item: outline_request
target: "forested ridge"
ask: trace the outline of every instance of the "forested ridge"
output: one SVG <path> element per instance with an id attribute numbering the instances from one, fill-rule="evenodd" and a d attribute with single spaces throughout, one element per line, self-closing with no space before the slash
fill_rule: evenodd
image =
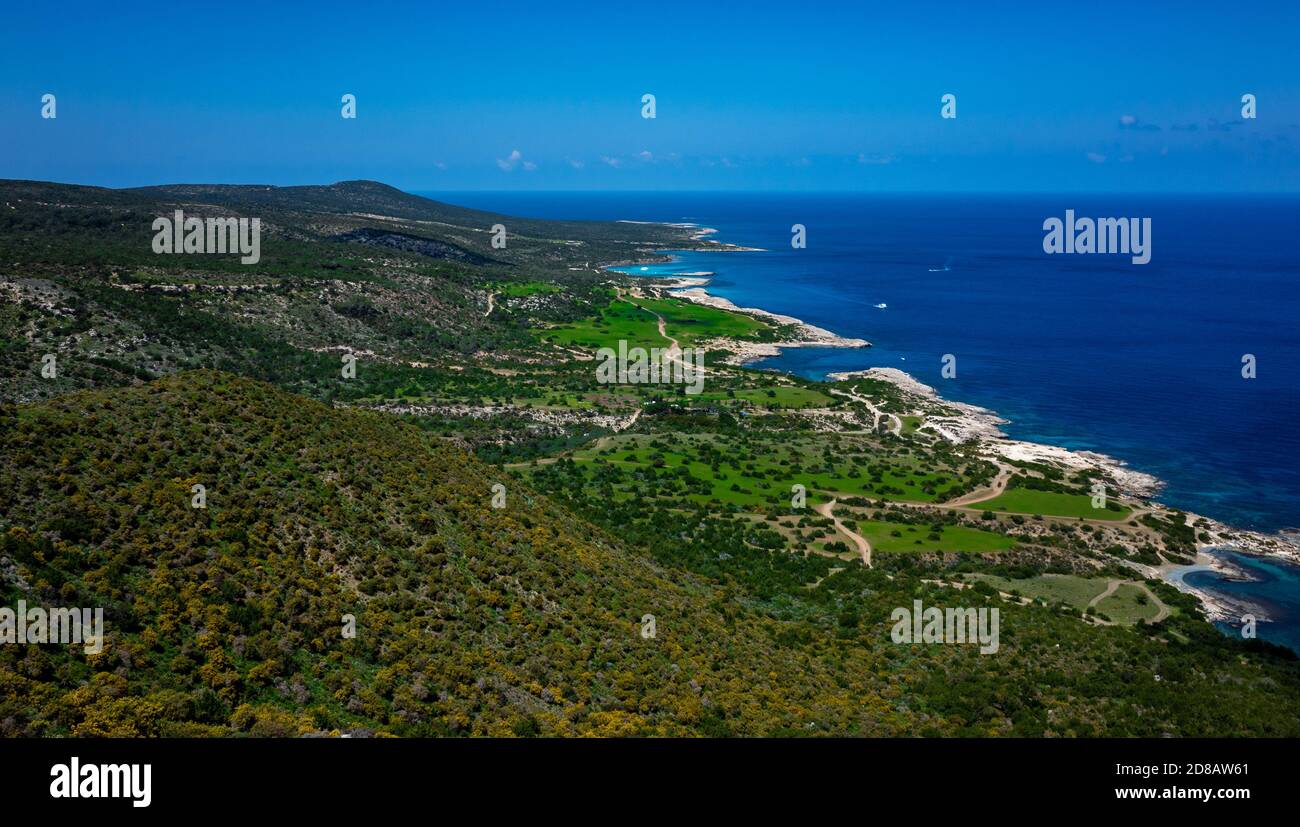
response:
<path id="1" fill-rule="evenodd" d="M 22 575 L 6 585 L 5 601 L 106 608 L 106 642 L 100 655 L 71 647 L 0 646 L 0 723 L 6 735 L 285 735 L 363 729 L 401 735 L 1004 734 L 1035 721 L 1132 734 L 1295 733 L 1296 681 L 1280 664 L 1215 661 L 1208 651 L 1159 652 L 1166 645 L 1119 631 L 1109 638 L 1084 633 L 1064 652 L 1054 641 L 1078 621 L 1037 611 L 1039 631 L 1011 633 L 997 662 L 957 646 L 919 652 L 889 643 L 884 616 L 925 587 L 914 577 L 866 571 L 837 576 L 835 595 L 857 597 L 859 620 L 811 607 L 803 617 L 775 617 L 740 588 L 653 561 L 520 485 L 510 482 L 504 509 L 490 504 L 497 473 L 469 455 L 385 414 L 332 408 L 232 374 L 197 370 L 127 389 L 83 392 L 3 410 L 0 477 L 1 553 Z M 191 507 L 194 484 L 206 486 L 206 508 Z M 341 634 L 345 614 L 356 615 L 356 638 Z M 1164 683 L 1138 675 L 1153 658 Z M 641 635 L 645 613 L 657 619 L 654 638 Z M 1037 686 L 1035 676 L 1050 672 L 1060 683 Z M 1106 697 L 1125 681 L 1132 685 L 1125 697 Z"/>
<path id="2" fill-rule="evenodd" d="M 194 371 L 128 390 L 79 393 L 5 414 L 0 509 L 5 516 L 2 553 L 24 569 L 28 590 L 7 587 L 6 600 L 106 607 L 107 641 L 101 655 L 31 645 L 0 647 L 1 719 L 6 735 L 300 734 L 307 731 L 367 727 L 397 734 L 689 734 L 724 725 L 739 733 L 760 734 L 812 720 L 869 734 L 903 733 L 914 721 L 872 693 L 853 698 L 813 654 L 777 648 L 760 619 L 724 605 L 710 586 L 640 558 L 526 490 L 510 490 L 507 509 L 490 507 L 492 474 L 476 460 L 382 414 L 337 410 L 228 374 Z M 657 618 L 657 638 L 641 637 L 641 617 L 650 612 Z M 206 485 L 207 508 L 191 508 L 191 485 Z M 356 638 L 342 637 L 341 616 L 357 616 Z"/>

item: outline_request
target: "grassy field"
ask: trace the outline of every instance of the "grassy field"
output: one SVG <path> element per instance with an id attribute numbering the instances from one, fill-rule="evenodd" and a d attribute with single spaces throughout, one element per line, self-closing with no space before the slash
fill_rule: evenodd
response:
<path id="1" fill-rule="evenodd" d="M 1128 625 L 1144 620 L 1153 619 L 1158 613 L 1158 607 L 1149 598 L 1145 590 L 1133 584 L 1121 584 L 1114 594 L 1098 602 L 1096 610 L 1115 622 Z"/>
<path id="2" fill-rule="evenodd" d="M 624 411 L 635 410 L 641 402 L 639 394 L 620 388 L 618 393 L 594 392 L 577 393 L 565 391 L 549 391 L 540 397 L 528 398 L 513 398 L 509 401 L 512 406 L 524 408 L 542 408 L 556 410 L 583 410 Z"/>
<path id="3" fill-rule="evenodd" d="M 761 407 L 794 408 L 823 407 L 835 401 L 832 397 L 812 389 L 796 386 L 777 385 L 770 388 L 758 388 L 737 390 L 732 393 L 706 393 L 696 396 L 693 402 L 697 404 L 707 401 L 725 401 L 731 399 L 744 400 Z"/>
<path id="4" fill-rule="evenodd" d="M 556 284 L 538 281 L 528 282 L 495 282 L 489 285 L 489 289 L 504 297 L 516 298 L 545 293 L 553 293 L 560 292 L 563 288 Z"/>
<path id="5" fill-rule="evenodd" d="M 707 483 L 708 493 L 690 493 L 687 498 L 699 502 L 717 501 L 723 504 L 754 506 L 766 504 L 774 498 L 788 499 L 791 485 L 799 480 L 785 481 L 767 477 L 757 473 L 740 472 L 723 466 L 716 473 L 711 466 L 689 455 L 672 451 L 647 451 L 624 450 L 603 458 L 614 465 L 627 468 L 650 467 L 673 470 L 684 469 L 693 477 Z M 817 497 L 809 495 L 811 500 L 817 501 Z"/>
<path id="6" fill-rule="evenodd" d="M 887 552 L 988 552 L 1009 550 L 1016 541 L 1001 535 L 962 526 L 944 526 L 937 532 L 930 526 L 921 526 L 881 521 L 858 521 L 857 532 L 867 539 L 874 551 Z"/>
<path id="7" fill-rule="evenodd" d="M 1043 599 L 1051 603 L 1062 602 L 1082 612 L 1090 601 L 1105 591 L 1108 581 L 1104 578 L 1086 578 L 1070 575 L 1046 574 L 1026 579 L 1011 579 L 987 574 L 968 574 L 964 576 L 967 581 L 982 580 L 1000 591 L 1019 594 L 1032 599 Z"/>
<path id="8" fill-rule="evenodd" d="M 759 339 L 774 330 L 772 325 L 750 316 L 677 299 L 639 299 L 635 301 L 646 309 L 663 316 L 668 333 L 678 339 L 683 347 L 705 338 L 720 337 L 740 339 Z"/>
<path id="9" fill-rule="evenodd" d="M 657 473 L 685 468 L 692 477 L 708 482 L 708 494 L 691 493 L 691 499 L 751 506 L 789 497 L 790 486 L 798 482 L 807 488 L 810 501 L 823 502 L 830 498 L 815 492 L 836 492 L 892 501 L 933 502 L 958 480 L 954 473 L 941 474 L 918 468 L 912 458 L 892 458 L 887 467 L 880 468 L 878 483 L 869 468 L 837 456 L 828 461 L 816 441 L 791 442 L 744 458 L 735 452 L 736 445 L 711 435 L 693 435 L 691 440 L 680 440 L 671 449 L 650 447 L 650 439 L 632 435 L 616 437 L 597 451 L 590 449 L 574 453 L 575 462 L 590 461 L 598 457 L 619 468 L 658 468 Z M 716 450 L 723 458 L 715 464 L 707 458 L 710 450 Z M 924 490 L 929 485 L 935 493 Z"/>
<path id="10" fill-rule="evenodd" d="M 1081 612 L 1086 610 L 1093 599 L 1105 592 L 1109 580 L 1101 577 L 1087 578 L 1070 575 L 1046 574 L 1026 579 L 1013 579 L 983 574 L 965 574 L 965 581 L 982 580 L 1002 592 L 1016 593 L 1032 599 L 1043 599 L 1051 603 L 1062 602 Z M 1118 624 L 1129 625 L 1154 618 L 1160 609 L 1143 588 L 1131 583 L 1125 583 L 1118 586 L 1114 593 L 1097 603 L 1095 607 L 1097 613 Z"/>
<path id="11" fill-rule="evenodd" d="M 973 506 L 983 509 L 1016 513 L 1116 521 L 1123 520 L 1131 511 L 1125 506 L 1116 506 L 1121 510 L 1097 509 L 1092 507 L 1090 495 L 1082 494 L 1068 494 L 1020 488 L 1009 488 L 1001 495 L 993 499 L 981 502 Z"/>
<path id="12" fill-rule="evenodd" d="M 627 302 L 615 301 L 601 311 L 598 317 L 553 327 L 540 332 L 542 338 L 562 345 L 595 350 L 602 347 L 617 347 L 619 340 L 627 341 L 629 347 L 664 347 L 668 344 L 658 332 L 656 319 L 650 314 Z"/>
<path id="13" fill-rule="evenodd" d="M 675 299 L 636 299 L 634 304 L 629 300 L 613 300 L 597 317 L 550 328 L 540 332 L 541 337 L 563 345 L 586 348 L 617 347 L 619 340 L 627 340 L 629 347 L 665 347 L 669 344 L 658 332 L 658 323 L 653 313 L 663 316 L 667 333 L 685 348 L 705 339 L 719 337 L 758 339 L 771 334 L 772 326 L 751 317 Z"/>

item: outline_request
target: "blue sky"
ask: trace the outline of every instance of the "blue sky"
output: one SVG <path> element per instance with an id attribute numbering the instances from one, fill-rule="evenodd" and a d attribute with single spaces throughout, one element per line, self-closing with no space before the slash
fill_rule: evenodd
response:
<path id="1" fill-rule="evenodd" d="M 862 3 L 446 3 L 132 4 L 131 10 L 73 0 L 57 7 L 10 3 L 0 33 L 0 176 L 120 186 L 176 182 L 318 183 L 369 177 L 411 190 L 502 189 L 989 191 L 1300 191 L 1300 3 L 1251 3 Z M 357 119 L 339 117 L 344 92 L 357 95 Z M 41 119 L 41 95 L 57 95 L 57 119 Z M 1257 95 L 1258 118 L 1242 120 L 1240 97 Z M 940 118 L 940 97 L 957 95 L 957 119 Z M 657 96 L 657 118 L 641 118 L 642 94 Z"/>

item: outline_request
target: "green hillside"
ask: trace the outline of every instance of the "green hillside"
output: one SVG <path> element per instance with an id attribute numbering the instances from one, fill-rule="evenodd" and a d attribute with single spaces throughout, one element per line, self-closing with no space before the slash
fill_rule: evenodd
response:
<path id="1" fill-rule="evenodd" d="M 939 589 L 903 569 L 891 574 L 859 568 L 835 574 L 813 593 L 798 585 L 781 598 L 754 599 L 801 565 L 793 555 L 755 552 L 752 562 L 768 568 L 765 582 L 741 569 L 723 579 L 710 576 L 688 556 L 676 561 L 646 525 L 634 531 L 643 554 L 444 442 L 387 415 L 328 407 L 256 381 L 200 370 L 125 389 L 73 393 L 51 401 L 0 409 L 0 557 L 5 603 L 105 607 L 105 651 L 87 656 L 80 647 L 0 646 L 0 735 L 288 735 L 362 728 L 399 735 L 1186 734 L 1297 734 L 1300 696 L 1292 664 L 1235 650 L 1211 628 L 1185 625 L 1185 646 L 1131 630 L 1093 628 L 1048 607 L 1002 604 L 1002 650 L 993 658 L 961 646 L 899 647 L 888 640 L 889 612 L 917 597 L 939 603 Z M 491 487 L 507 483 L 505 508 L 492 508 Z M 206 509 L 191 507 L 195 483 L 206 488 Z M 966 606 L 997 600 L 992 594 L 965 593 Z M 346 613 L 356 616 L 356 638 L 341 634 Z M 654 614 L 657 634 L 643 638 L 641 620 Z M 663 538 L 683 527 L 665 520 Z M 682 551 L 710 540 L 700 533 Z"/>
<path id="2" fill-rule="evenodd" d="M 773 625 L 728 602 L 707 584 L 648 562 L 512 483 L 502 510 L 489 504 L 495 477 L 487 466 L 384 415 L 331 409 L 262 384 L 214 372 L 192 372 L 129 390 L 82 393 L 5 413 L 0 471 L 1 555 L 15 561 L 24 590 L 9 581 L 3 601 L 106 607 L 107 646 L 100 656 L 33 646 L 0 648 L 0 726 L 6 735 L 287 734 L 361 726 L 397 734 L 685 734 L 724 731 L 754 735 L 807 725 L 866 734 L 898 734 L 917 726 L 916 717 L 855 683 L 872 670 L 866 654 L 843 653 L 824 661 L 816 644 L 793 650 L 773 643 Z M 207 509 L 191 508 L 191 485 L 206 485 Z M 356 639 L 343 639 L 340 618 L 356 615 Z M 656 616 L 656 638 L 641 637 L 641 617 Z"/>

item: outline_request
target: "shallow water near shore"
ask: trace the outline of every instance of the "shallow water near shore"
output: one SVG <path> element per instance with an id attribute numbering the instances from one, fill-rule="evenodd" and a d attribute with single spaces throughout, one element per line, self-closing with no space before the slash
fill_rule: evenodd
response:
<path id="1" fill-rule="evenodd" d="M 1251 578 L 1247 581 L 1230 578 L 1211 570 L 1199 569 L 1186 572 L 1182 578 L 1190 586 L 1215 592 L 1259 606 L 1269 621 L 1257 623 L 1256 632 L 1259 638 L 1285 646 L 1300 654 L 1300 567 L 1272 558 L 1263 558 L 1223 549 L 1215 549 L 1208 553 L 1221 557 Z M 1231 636 L 1240 636 L 1241 623 L 1217 622 L 1216 626 Z"/>

